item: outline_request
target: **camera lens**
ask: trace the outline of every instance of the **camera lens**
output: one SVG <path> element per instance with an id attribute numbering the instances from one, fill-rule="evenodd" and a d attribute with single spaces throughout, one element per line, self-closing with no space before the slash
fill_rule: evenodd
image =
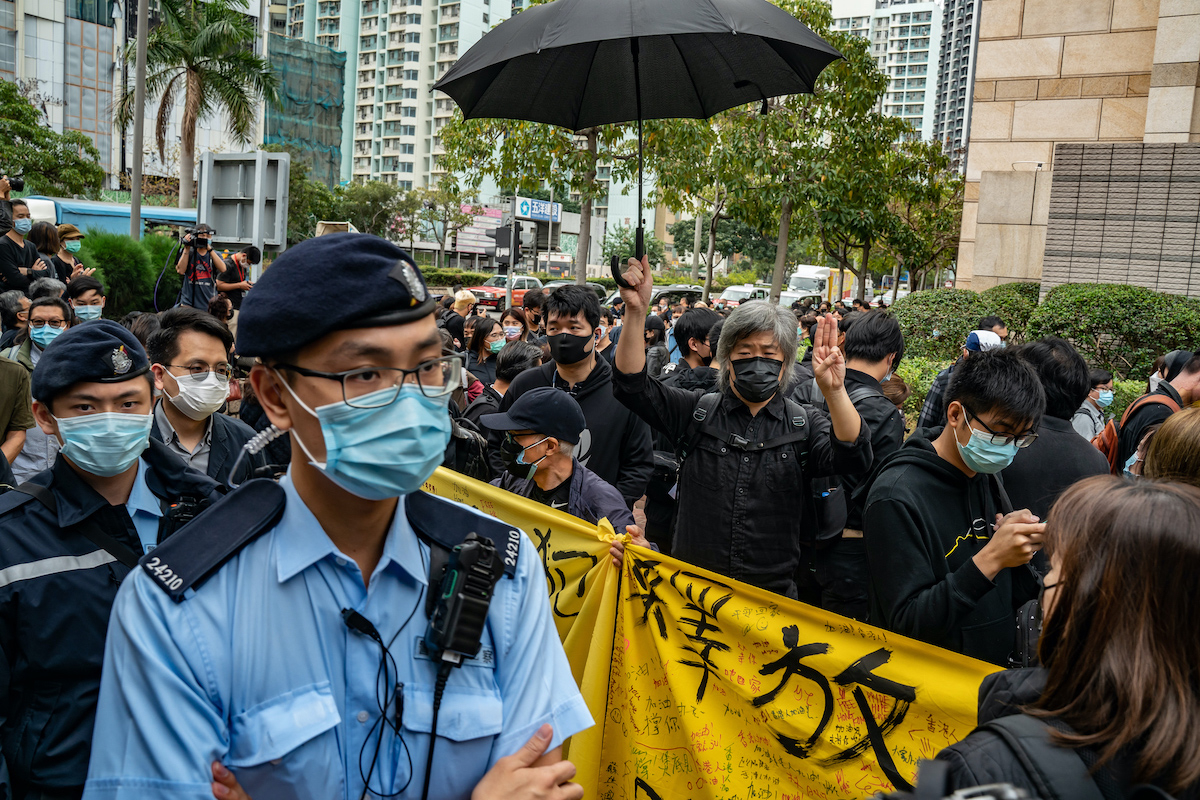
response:
<path id="1" fill-rule="evenodd" d="M 25 186 L 25 181 L 19 177 L 9 177 L 8 180 L 11 190 L 20 192 L 24 190 Z"/>

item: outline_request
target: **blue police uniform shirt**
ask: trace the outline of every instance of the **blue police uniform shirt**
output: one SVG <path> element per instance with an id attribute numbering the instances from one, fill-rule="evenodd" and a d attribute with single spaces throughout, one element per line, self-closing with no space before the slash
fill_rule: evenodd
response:
<path id="1" fill-rule="evenodd" d="M 127 512 L 132 520 L 144 552 L 148 552 L 156 546 L 158 537 L 159 525 L 162 514 L 160 501 L 150 490 L 146 481 L 147 466 L 144 460 L 139 458 L 135 480 L 129 497 L 125 505 Z"/>
<path id="2" fill-rule="evenodd" d="M 403 685 L 402 741 L 388 730 L 370 788 L 420 797 L 430 737 L 436 665 L 422 652 L 429 549 L 408 524 L 402 497 L 368 589 L 354 560 L 339 552 L 287 478 L 282 480 L 288 504 L 278 524 L 247 546 L 198 589 L 177 604 L 141 568 L 131 573 L 118 594 L 109 628 L 91 762 L 84 797 L 90 800 L 211 800 L 211 761 L 227 764 L 250 795 L 259 800 L 357 800 L 365 788 L 359 771 L 368 772 L 376 738 L 363 747 L 379 714 L 376 691 L 380 662 L 378 643 L 345 627 L 340 609 L 352 607 L 373 623 L 396 660 L 390 683 Z M 521 554 L 515 578 L 502 577 L 496 587 L 479 655 L 451 673 L 440 709 L 431 798 L 466 798 L 496 760 L 516 752 L 544 722 L 554 726 L 551 748 L 594 723 L 574 682 L 552 620 L 544 578 L 532 547 Z"/>

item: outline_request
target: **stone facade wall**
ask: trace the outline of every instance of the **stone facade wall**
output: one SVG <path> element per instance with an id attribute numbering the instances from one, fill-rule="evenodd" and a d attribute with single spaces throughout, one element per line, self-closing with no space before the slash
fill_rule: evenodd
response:
<path id="1" fill-rule="evenodd" d="M 1049 201 L 1044 263 L 1040 276 L 1043 294 L 1061 283 L 1086 282 L 1132 284 L 1163 292 L 1200 296 L 1200 143 L 1190 144 L 1059 144 L 1055 150 L 1055 167 Z"/>

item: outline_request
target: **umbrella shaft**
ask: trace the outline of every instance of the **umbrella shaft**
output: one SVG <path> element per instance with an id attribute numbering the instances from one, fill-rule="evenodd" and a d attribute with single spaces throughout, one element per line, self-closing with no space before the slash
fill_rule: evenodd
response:
<path id="1" fill-rule="evenodd" d="M 636 230 L 635 249 L 635 256 L 639 261 L 645 255 L 644 242 L 643 209 L 643 123 L 641 101 L 640 70 L 640 47 L 638 38 L 634 36 L 631 40 L 631 49 L 635 87 L 635 99 L 638 124 L 638 222 Z"/>

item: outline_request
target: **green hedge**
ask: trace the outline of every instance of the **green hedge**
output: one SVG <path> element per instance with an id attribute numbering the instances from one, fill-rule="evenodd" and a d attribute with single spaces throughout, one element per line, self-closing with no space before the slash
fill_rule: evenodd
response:
<path id="1" fill-rule="evenodd" d="M 1137 286 L 1106 284 L 1066 284 L 1053 289 L 1031 315 L 1027 331 L 1029 340 L 1048 335 L 1060 336 L 1072 342 L 1091 366 L 1107 369 L 1119 377 L 1140 380 L 1150 373 L 1154 360 L 1160 355 L 1176 349 L 1192 350 L 1200 339 L 1200 300 L 1156 292 Z"/>
<path id="2" fill-rule="evenodd" d="M 980 295 L 970 290 L 952 289 L 937 289 L 917 292 L 899 299 L 891 308 L 891 312 L 899 322 L 905 339 L 907 353 L 914 357 L 942 361 L 952 361 L 960 355 L 967 336 L 988 309 Z"/>
<path id="3" fill-rule="evenodd" d="M 907 352 L 896 371 L 897 375 L 908 384 L 912 392 L 904 405 L 903 410 L 907 418 L 916 419 L 924 403 L 930 387 L 937 375 L 953 361 L 934 360 L 918 356 L 910 357 Z"/>
<path id="4" fill-rule="evenodd" d="M 462 284 L 463 288 L 480 285 L 493 276 L 492 273 L 479 273 L 451 270 L 423 269 L 422 273 L 427 284 L 432 287 L 452 287 L 457 284 Z"/>
<path id="5" fill-rule="evenodd" d="M 1004 320 L 1009 330 L 1009 345 L 1026 341 L 1025 335 L 1031 315 L 1037 307 L 1039 299 L 1040 283 L 1009 283 L 995 286 L 982 292 L 980 296 L 986 307 L 985 314 L 997 316 Z"/>
<path id="6" fill-rule="evenodd" d="M 1125 410 L 1131 402 L 1146 392 L 1148 385 L 1146 380 L 1128 380 L 1114 379 L 1114 401 L 1106 411 L 1111 414 L 1119 421 Z"/>
<path id="7" fill-rule="evenodd" d="M 96 276 L 106 288 L 105 318 L 118 320 L 132 310 L 153 310 L 152 292 L 154 279 L 157 275 L 152 269 L 150 255 L 146 247 L 127 235 L 108 233 L 92 229 L 88 231 L 78 256 L 85 265 L 97 269 Z"/>

